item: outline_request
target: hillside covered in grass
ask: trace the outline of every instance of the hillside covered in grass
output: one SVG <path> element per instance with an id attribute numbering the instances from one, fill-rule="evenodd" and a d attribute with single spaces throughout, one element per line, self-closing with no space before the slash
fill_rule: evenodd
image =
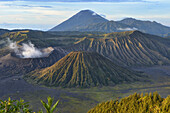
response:
<path id="1" fill-rule="evenodd" d="M 147 34 L 137 31 L 126 31 L 128 32 L 114 33 L 105 34 L 104 33 L 103 38 L 91 38 L 85 37 L 76 42 L 74 45 L 64 48 L 70 51 L 91 51 L 96 52 L 110 59 L 116 63 L 120 65 L 120 64 L 126 66 L 138 66 L 161 65 L 170 64 L 170 50 L 169 43 L 170 45 L 170 40 L 161 38 L 161 37 L 156 36 Z"/>
<path id="2" fill-rule="evenodd" d="M 156 92 L 152 93 L 154 94 L 144 94 L 146 95 L 140 94 L 134 93 L 134 94 L 127 97 L 121 99 L 120 101 L 117 100 L 113 101 L 115 100 L 104 102 L 99 104 L 95 107 L 88 111 L 88 113 L 169 113 L 170 111 L 170 95 L 166 98 L 161 98 L 161 96 Z"/>
<path id="3" fill-rule="evenodd" d="M 109 85 L 113 85 L 125 82 L 127 82 L 142 81 L 147 80 L 147 76 L 140 73 L 134 72 L 127 69 L 119 66 L 115 64 L 111 61 L 103 56 L 97 53 L 93 52 L 87 52 L 80 51 L 76 52 L 72 52 L 67 55 L 56 63 L 50 67 L 44 68 L 46 69 L 38 70 L 34 71 L 24 77 L 29 81 L 33 81 L 34 83 L 49 86 L 73 87 L 85 87 Z"/>

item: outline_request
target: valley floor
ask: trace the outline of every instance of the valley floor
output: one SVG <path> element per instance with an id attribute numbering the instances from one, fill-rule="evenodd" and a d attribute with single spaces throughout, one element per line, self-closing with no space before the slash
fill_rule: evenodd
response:
<path id="1" fill-rule="evenodd" d="M 122 84 L 110 87 L 105 87 L 97 88 L 97 87 L 85 89 L 75 88 L 53 88 L 41 87 L 36 85 L 32 85 L 26 82 L 19 76 L 15 76 L 8 78 L 0 78 L 0 98 L 2 99 L 6 99 L 10 96 L 13 99 L 19 99 L 21 98 L 25 100 L 30 102 L 30 104 L 34 111 L 40 110 L 42 107 L 41 102 L 40 104 L 40 99 L 46 100 L 46 96 L 51 96 L 55 98 L 55 100 L 60 100 L 60 102 L 58 108 L 59 112 L 64 113 L 86 113 L 89 109 L 93 107 L 99 103 L 105 101 L 124 97 L 134 93 L 135 92 L 141 93 L 152 92 L 156 91 L 163 97 L 165 97 L 170 94 L 170 66 L 156 66 L 152 67 L 132 68 L 135 69 L 133 70 L 145 72 L 147 74 L 151 75 L 152 81 L 153 82 L 143 83 L 139 83 L 139 82 L 128 84 Z"/>

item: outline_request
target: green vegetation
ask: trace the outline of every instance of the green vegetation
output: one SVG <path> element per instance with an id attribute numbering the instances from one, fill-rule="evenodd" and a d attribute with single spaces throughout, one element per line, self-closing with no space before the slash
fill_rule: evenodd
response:
<path id="1" fill-rule="evenodd" d="M 2 101 L 4 100 L 0 100 L 0 113 L 36 113 L 32 111 L 29 106 L 28 102 L 23 102 L 25 101 L 21 99 L 19 100 L 11 100 L 10 96 L 8 99 L 9 100 Z M 54 98 L 48 97 L 47 98 L 48 102 L 46 104 L 42 99 L 41 102 L 43 106 L 46 110 L 46 113 L 53 113 L 56 109 L 57 106 L 59 102 L 59 100 L 52 106 Z M 39 113 L 43 113 L 42 109 L 41 111 L 37 112 Z"/>
<path id="2" fill-rule="evenodd" d="M 101 86 L 105 86 L 119 84 L 124 82 L 145 81 L 148 79 L 146 75 L 139 73 L 131 71 L 127 69 L 114 64 L 113 62 L 108 59 L 97 53 L 91 52 L 87 52 L 79 51 L 77 52 L 72 52 L 67 55 L 50 67 L 44 68 L 46 69 L 36 70 L 30 73 L 24 77 L 28 82 L 32 82 L 36 84 L 39 84 L 48 86 L 52 86 L 57 87 L 55 86 L 68 87 L 88 87 Z"/>
<path id="3" fill-rule="evenodd" d="M 124 98 L 119 101 L 118 100 L 112 101 L 102 102 L 104 103 L 99 104 L 95 107 L 88 111 L 88 113 L 121 113 L 169 113 L 170 111 L 170 96 L 164 99 L 165 98 L 161 98 L 161 96 L 156 92 L 152 93 L 154 94 L 148 93 L 150 94 L 146 93 L 144 97 L 143 93 L 141 94 L 134 93 L 134 94 Z"/>
<path id="4" fill-rule="evenodd" d="M 31 109 L 29 109 L 29 104 L 24 102 L 25 101 L 21 99 L 19 100 L 11 100 L 10 96 L 8 99 L 9 100 L 2 101 L 4 100 L 0 100 L 0 112 L 3 113 L 18 113 L 22 112 L 23 113 L 33 113 Z"/>
<path id="5" fill-rule="evenodd" d="M 53 113 L 56 109 L 57 106 L 59 102 L 59 100 L 52 106 L 54 98 L 48 97 L 47 96 L 48 103 L 45 103 L 42 99 L 41 102 L 46 110 L 47 113 Z"/>
<path id="6" fill-rule="evenodd" d="M 58 87 L 54 88 L 54 87 L 49 88 L 45 87 L 45 89 L 40 89 L 36 91 L 31 91 L 25 92 L 27 91 L 11 94 L 10 94 L 3 96 L 3 99 L 7 99 L 8 97 L 12 97 L 15 99 L 21 98 L 25 100 L 26 102 L 30 102 L 30 106 L 33 110 L 37 112 L 41 107 L 42 109 L 42 105 L 39 100 L 45 100 L 43 99 L 49 96 L 53 97 L 56 99 L 54 101 L 60 100 L 60 104 L 58 105 L 58 109 L 57 111 L 61 113 L 87 113 L 90 109 L 94 107 L 99 103 L 104 102 L 110 100 L 114 100 L 118 98 L 120 99 L 128 96 L 136 92 L 138 93 L 142 93 L 153 92 L 158 91 L 158 92 L 161 96 L 165 98 L 169 95 L 170 85 L 170 80 L 168 77 L 164 78 L 161 77 L 162 79 L 159 78 L 155 80 L 161 80 L 160 83 L 154 83 L 158 81 L 151 82 L 153 83 L 145 82 L 139 82 L 125 83 L 118 84 L 114 86 L 93 87 L 91 88 L 62 88 Z M 159 72 L 155 72 L 154 76 Z M 44 108 L 42 112 L 45 112 Z M 162 76 L 164 75 L 159 74 Z M 36 84 L 35 87 L 37 86 Z"/>
<path id="7" fill-rule="evenodd" d="M 127 97 L 125 97 L 119 100 L 113 100 L 105 102 L 99 104 L 95 107 L 89 110 L 88 113 L 130 113 L 169 113 L 170 111 L 170 95 L 165 98 L 161 98 L 161 96 L 156 92 L 147 94 L 146 92 L 145 96 L 143 93 L 139 94 L 135 93 Z M 3 113 L 16 113 L 20 112 L 25 113 L 35 113 L 31 108 L 30 110 L 29 104 L 24 102 L 25 101 L 21 99 L 19 100 L 11 100 L 10 98 L 6 101 L 2 101 L 1 99 L 0 106 L 0 112 Z M 45 113 L 55 113 L 57 109 L 56 109 L 58 105 L 59 101 L 59 100 L 55 103 L 53 105 L 53 98 L 49 97 L 47 99 L 47 103 L 41 100 L 41 102 L 43 106 L 45 109 Z M 73 100 L 70 102 L 76 102 L 78 106 L 79 102 L 75 100 Z M 63 106 L 62 109 L 67 109 L 68 106 Z M 71 112 L 72 109 L 70 107 L 67 112 Z M 43 113 L 43 110 L 41 110 L 36 113 Z M 81 104 L 86 108 L 86 104 Z M 72 98 L 67 97 L 64 99 L 68 98 L 69 99 L 74 99 Z M 78 113 L 78 111 L 73 111 L 76 112 Z M 66 102 L 66 104 L 70 104 L 68 103 Z M 90 102 L 87 104 L 91 104 Z M 115 97 L 114 97 L 115 99 L 117 98 Z"/>

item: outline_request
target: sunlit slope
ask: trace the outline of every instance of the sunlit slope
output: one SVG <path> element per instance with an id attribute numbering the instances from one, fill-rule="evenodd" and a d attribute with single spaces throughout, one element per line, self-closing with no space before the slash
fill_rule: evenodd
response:
<path id="1" fill-rule="evenodd" d="M 170 49 L 168 45 L 170 44 L 167 39 L 163 39 L 163 38 L 147 34 L 137 31 L 127 31 L 129 32 L 113 33 L 103 35 L 103 38 L 83 38 L 78 41 L 72 46 L 67 47 L 66 49 L 70 51 L 77 51 L 81 50 L 86 51 L 93 51 L 99 53 L 104 56 L 110 59 L 114 62 L 118 64 L 120 64 L 128 66 L 132 66 L 139 65 L 139 66 L 144 65 L 156 65 L 169 64 L 170 62 Z"/>
<path id="2" fill-rule="evenodd" d="M 170 95 L 166 98 L 161 98 L 161 96 L 156 92 L 152 93 L 154 94 L 148 94 L 146 93 L 145 95 L 141 94 L 137 94 L 137 93 L 134 94 L 124 98 L 119 101 L 118 100 L 114 101 L 109 101 L 98 104 L 97 106 L 88 111 L 88 113 L 169 113 L 170 111 Z"/>
<path id="3" fill-rule="evenodd" d="M 40 70 L 36 70 L 25 76 L 25 79 L 34 83 L 48 86 L 52 86 L 73 87 L 86 87 L 108 85 L 112 85 L 124 82 L 126 82 L 141 81 L 146 80 L 146 75 L 142 75 L 138 73 L 128 70 L 117 65 L 116 65 L 108 59 L 101 55 L 97 53 L 91 52 L 71 52 L 66 56 L 50 67 Z"/>

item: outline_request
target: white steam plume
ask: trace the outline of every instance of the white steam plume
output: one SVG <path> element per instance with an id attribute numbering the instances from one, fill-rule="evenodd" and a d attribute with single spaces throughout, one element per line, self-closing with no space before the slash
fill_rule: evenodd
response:
<path id="1" fill-rule="evenodd" d="M 35 45 L 30 42 L 28 43 L 22 43 L 22 45 L 23 46 L 19 47 L 16 42 L 12 42 L 12 41 L 8 39 L 9 44 L 9 48 L 13 50 L 14 50 L 15 53 L 18 57 L 23 58 L 35 58 L 46 57 L 52 50 L 53 52 L 53 48 L 47 48 L 50 49 L 50 52 L 44 51 L 39 49 L 34 46 Z"/>
<path id="2" fill-rule="evenodd" d="M 34 58 L 42 56 L 43 54 L 41 51 L 34 47 L 34 45 L 30 42 L 27 44 L 23 43 L 22 46 L 21 50 L 22 48 L 22 52 L 21 52 L 23 57 L 26 58 Z"/>

